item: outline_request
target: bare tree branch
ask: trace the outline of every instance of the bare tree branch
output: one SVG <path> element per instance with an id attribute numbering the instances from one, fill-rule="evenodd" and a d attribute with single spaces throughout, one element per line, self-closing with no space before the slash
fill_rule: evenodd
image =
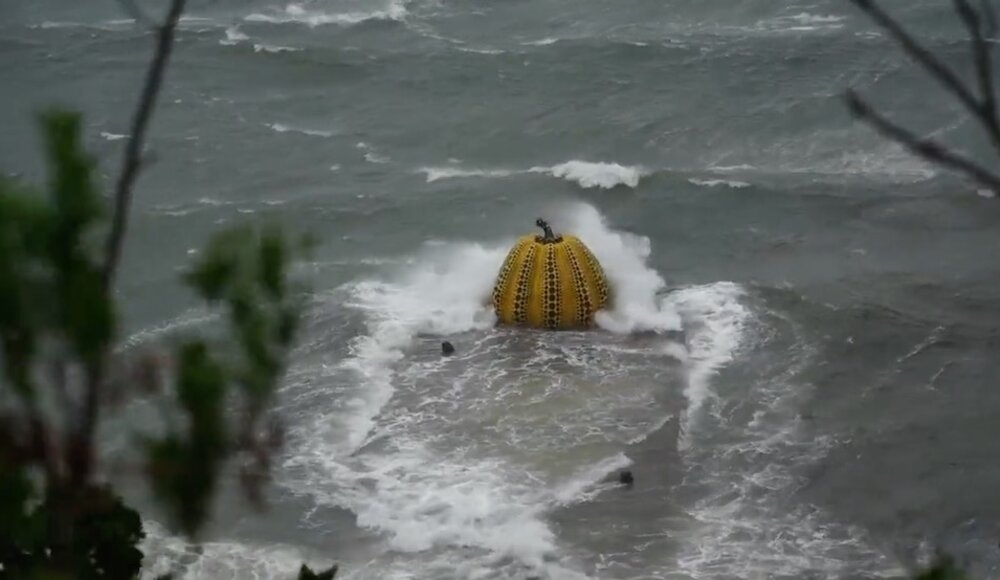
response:
<path id="1" fill-rule="evenodd" d="M 985 39 L 980 16 L 972 7 L 967 0 L 953 0 L 956 12 L 958 13 L 969 33 L 981 99 L 979 107 L 979 116 L 989 136 L 995 150 L 1000 154 L 1000 123 L 997 116 L 995 93 L 993 83 L 991 59 L 991 48 Z"/>
<path id="2" fill-rule="evenodd" d="M 982 118 L 982 111 L 980 103 L 976 96 L 967 88 L 953 71 L 926 48 L 921 45 L 907 32 L 872 0 L 848 0 L 870 16 L 878 25 L 889 33 L 901 46 L 906 53 L 913 58 L 947 89 L 955 95 L 976 118 Z"/>
<path id="3" fill-rule="evenodd" d="M 1000 122 L 998 118 L 992 59 L 992 47 L 987 37 L 992 37 L 997 31 L 997 17 L 990 0 L 980 0 L 980 11 L 974 9 L 968 0 L 952 0 L 954 9 L 969 33 L 978 91 L 968 86 L 941 60 L 920 44 L 873 0 L 849 0 L 868 15 L 895 40 L 899 43 L 906 54 L 915 60 L 946 89 L 954 95 L 983 127 L 996 153 L 1000 156 Z M 848 91 L 847 100 L 852 113 L 872 126 L 883 135 L 899 143 L 915 154 L 930 162 L 961 172 L 995 192 L 1000 195 L 1000 178 L 995 173 L 930 139 L 921 137 L 893 123 L 876 111 L 853 92 Z"/>
<path id="4" fill-rule="evenodd" d="M 847 99 L 850 110 L 856 116 L 872 126 L 884 136 L 900 144 L 914 154 L 928 161 L 963 173 L 995 192 L 1000 192 L 1000 177 L 972 161 L 950 151 L 940 144 L 932 140 L 923 138 L 893 123 L 877 112 L 852 91 L 848 91 Z"/>
<path id="5" fill-rule="evenodd" d="M 124 236 L 126 231 L 134 184 L 141 168 L 143 143 L 161 87 L 166 67 L 172 51 L 177 24 L 188 0 L 172 0 L 164 21 L 156 27 L 156 43 L 154 55 L 147 71 L 139 102 L 133 117 L 119 177 L 115 191 L 114 211 L 106 248 L 105 264 L 102 272 L 105 289 L 110 293 L 120 260 Z M 106 357 L 85 369 L 85 377 L 83 408 L 76 436 L 70 438 L 66 451 L 71 480 L 76 485 L 84 485 L 92 472 L 94 460 L 93 440 L 98 418 L 101 393 L 105 381 Z M 122 4 L 128 6 L 131 2 L 127 0 Z"/>
<path id="6" fill-rule="evenodd" d="M 177 24 L 186 4 L 186 0 L 172 0 L 168 13 L 163 23 L 157 27 L 157 41 L 155 53 L 148 70 L 138 106 L 133 117 L 127 145 L 125 150 L 122 168 L 115 191 L 115 204 L 111 229 L 107 242 L 106 261 L 103 273 L 105 286 L 110 289 L 120 260 L 123 239 L 125 234 L 132 195 L 132 190 L 142 164 L 142 149 L 145 136 L 162 83 L 164 74 L 172 49 Z M 90 396 L 88 392 L 88 408 Z"/>

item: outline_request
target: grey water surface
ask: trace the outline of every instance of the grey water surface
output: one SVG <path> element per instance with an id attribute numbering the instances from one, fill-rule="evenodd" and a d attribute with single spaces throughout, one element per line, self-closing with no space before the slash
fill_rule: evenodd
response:
<path id="1" fill-rule="evenodd" d="M 278 222 L 322 240 L 311 261 L 298 268 L 313 288 L 305 328 L 278 405 L 290 428 L 264 515 L 253 515 L 229 481 L 201 552 L 173 534 L 136 485 L 129 488 L 148 516 L 147 575 L 173 570 L 183 578 L 289 578 L 301 562 L 339 561 L 346 579 L 423 578 L 794 579 L 903 577 L 906 565 L 942 546 L 970 565 L 977 578 L 1000 578 L 1000 389 L 997 384 L 1000 310 L 1000 205 L 960 179 L 919 162 L 848 117 L 841 94 L 853 86 L 898 121 L 995 164 L 974 122 L 845 0 L 193 0 L 178 33 L 176 50 L 147 147 L 154 157 L 138 184 L 120 291 L 129 349 L 212 327 L 214 320 L 179 284 L 179 275 L 211 233 L 242 222 Z M 88 144 L 110 185 L 117 167 L 153 38 L 110 1 L 4 0 L 0 4 L 0 169 L 38 182 L 45 176 L 32 114 L 58 103 L 85 112 Z M 582 237 L 604 263 L 615 288 L 615 303 L 594 332 L 550 334 L 494 328 L 485 300 L 506 248 L 540 216 Z M 883 4 L 965 76 L 971 71 L 965 34 L 944 0 L 886 0 Z M 631 489 L 615 485 L 622 468 L 636 475 Z M 440 340 L 456 344 L 455 357 L 439 357 Z"/>

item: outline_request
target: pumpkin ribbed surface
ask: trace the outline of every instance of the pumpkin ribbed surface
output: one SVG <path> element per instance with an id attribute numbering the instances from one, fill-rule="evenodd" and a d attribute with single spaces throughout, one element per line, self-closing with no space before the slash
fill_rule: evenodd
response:
<path id="1" fill-rule="evenodd" d="M 576 236 L 566 235 L 553 239 L 532 235 L 526 235 L 518 239 L 504 261 L 494 286 L 493 303 L 500 322 L 504 324 L 550 329 L 577 329 L 592 326 L 594 313 L 606 304 L 609 294 L 609 288 L 602 268 L 588 248 Z"/>

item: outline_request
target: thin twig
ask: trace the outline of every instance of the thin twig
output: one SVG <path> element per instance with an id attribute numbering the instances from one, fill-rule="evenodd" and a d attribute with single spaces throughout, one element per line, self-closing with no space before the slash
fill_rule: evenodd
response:
<path id="1" fill-rule="evenodd" d="M 971 39 L 971 46 L 981 98 L 978 116 L 981 120 L 995 150 L 1000 154 L 1000 121 L 998 123 L 991 58 L 991 48 L 984 38 L 981 19 L 979 15 L 966 0 L 953 0 L 956 10 L 968 31 Z"/>
<path id="2" fill-rule="evenodd" d="M 878 25 L 889 33 L 901 46 L 905 52 L 916 60 L 938 81 L 958 98 L 975 117 L 982 118 L 982 110 L 979 100 L 963 83 L 956 74 L 932 53 L 918 42 L 872 0 L 849 0 L 856 6 L 870 16 Z"/>
<path id="3" fill-rule="evenodd" d="M 128 140 L 124 155 L 122 170 L 118 180 L 115 192 L 115 203 L 111 230 L 107 242 L 106 261 L 103 273 L 105 288 L 111 288 L 120 259 L 132 196 L 132 190 L 142 164 L 142 149 L 145 136 L 162 83 L 165 70 L 172 50 L 176 27 L 187 0 L 173 0 L 164 23 L 157 28 L 157 43 L 155 53 L 148 70 L 138 106 L 134 115 Z"/>
<path id="4" fill-rule="evenodd" d="M 1000 177 L 972 161 L 950 151 L 940 144 L 932 140 L 923 138 L 893 123 L 877 112 L 852 91 L 848 91 L 846 96 L 851 113 L 872 126 L 883 135 L 903 146 L 916 155 L 930 162 L 962 172 L 995 192 L 1000 192 Z"/>
<path id="5" fill-rule="evenodd" d="M 120 259 L 132 197 L 133 187 L 142 164 L 142 150 L 146 132 L 160 91 L 167 64 L 172 51 L 177 24 L 186 4 L 186 0 L 172 0 L 169 10 L 162 24 L 156 27 L 156 45 L 154 55 L 148 69 L 139 102 L 133 117 L 127 145 L 124 154 L 121 173 L 116 185 L 114 210 L 111 228 L 107 242 L 104 268 L 102 273 L 105 291 L 110 293 Z M 75 485 L 85 485 L 93 469 L 93 441 L 99 413 L 100 394 L 105 380 L 106 356 L 87 366 L 86 373 L 84 398 L 79 431 L 67 446 L 66 452 L 72 481 Z"/>

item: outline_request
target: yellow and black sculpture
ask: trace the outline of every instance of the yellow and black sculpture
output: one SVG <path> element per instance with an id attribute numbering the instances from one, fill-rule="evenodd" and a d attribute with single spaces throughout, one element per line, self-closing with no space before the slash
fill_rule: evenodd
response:
<path id="1" fill-rule="evenodd" d="M 549 329 L 578 329 L 592 326 L 594 313 L 604 307 L 609 298 L 609 286 L 600 264 L 588 248 L 577 237 L 570 235 L 555 235 L 544 220 L 538 219 L 535 224 L 543 230 L 543 235 L 528 235 L 521 237 L 510 251 L 498 275 L 492 296 L 494 307 L 500 323 L 512 325 Z"/>

